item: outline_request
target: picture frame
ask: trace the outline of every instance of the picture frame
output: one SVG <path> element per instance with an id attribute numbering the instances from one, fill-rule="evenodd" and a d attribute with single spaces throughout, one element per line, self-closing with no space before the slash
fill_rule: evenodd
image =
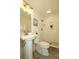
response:
<path id="1" fill-rule="evenodd" d="M 38 21 L 35 17 L 33 20 L 33 24 L 34 26 L 38 26 Z"/>

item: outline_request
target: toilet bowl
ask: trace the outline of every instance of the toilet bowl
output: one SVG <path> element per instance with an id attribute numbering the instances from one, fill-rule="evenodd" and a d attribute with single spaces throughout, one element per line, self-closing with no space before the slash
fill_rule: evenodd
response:
<path id="1" fill-rule="evenodd" d="M 48 47 L 49 49 L 49 43 L 47 42 L 42 41 L 40 42 L 39 43 L 41 50 L 40 54 L 44 55 L 45 56 L 49 56 Z"/>
<path id="2" fill-rule="evenodd" d="M 36 51 L 40 54 L 45 56 L 49 56 L 48 50 L 49 46 L 49 43 L 44 41 L 39 42 L 35 43 L 36 47 Z"/>

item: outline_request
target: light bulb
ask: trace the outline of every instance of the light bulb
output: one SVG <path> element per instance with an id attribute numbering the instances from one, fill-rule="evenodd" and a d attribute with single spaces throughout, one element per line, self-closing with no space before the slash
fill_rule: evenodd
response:
<path id="1" fill-rule="evenodd" d="M 49 10 L 45 13 L 51 13 L 51 11 Z"/>

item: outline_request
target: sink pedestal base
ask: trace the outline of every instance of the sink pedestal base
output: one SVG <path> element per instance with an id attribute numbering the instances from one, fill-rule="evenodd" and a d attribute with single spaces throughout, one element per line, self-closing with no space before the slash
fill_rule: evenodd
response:
<path id="1" fill-rule="evenodd" d="M 26 59 L 33 59 L 32 50 L 32 40 L 27 40 L 26 38 L 25 42 L 26 40 L 26 46 L 25 44 L 26 49 L 25 54 L 26 52 Z"/>

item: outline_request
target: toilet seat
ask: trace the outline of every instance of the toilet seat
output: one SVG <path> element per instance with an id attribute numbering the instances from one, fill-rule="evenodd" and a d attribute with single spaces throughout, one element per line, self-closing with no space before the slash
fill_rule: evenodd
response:
<path id="1" fill-rule="evenodd" d="M 47 42 L 42 41 L 38 43 L 41 45 L 49 45 L 49 43 Z"/>
<path id="2" fill-rule="evenodd" d="M 47 42 L 42 41 L 40 42 L 39 43 L 40 47 L 45 48 L 49 48 L 49 43 Z"/>

